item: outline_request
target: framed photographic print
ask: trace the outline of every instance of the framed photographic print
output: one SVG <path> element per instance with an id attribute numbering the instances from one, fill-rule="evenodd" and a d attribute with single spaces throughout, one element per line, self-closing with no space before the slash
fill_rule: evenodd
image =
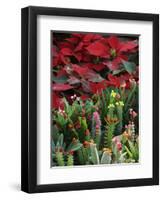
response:
<path id="1" fill-rule="evenodd" d="M 29 193 L 89 189 L 154 185 L 159 185 L 159 16 L 155 14 L 133 13 L 91 10 L 39 7 L 30 6 L 22 9 L 22 154 L 21 158 L 22 168 L 22 190 Z"/>

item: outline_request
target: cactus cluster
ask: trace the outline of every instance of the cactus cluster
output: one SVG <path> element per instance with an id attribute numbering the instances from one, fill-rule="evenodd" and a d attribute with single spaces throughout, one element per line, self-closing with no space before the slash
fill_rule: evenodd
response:
<path id="1" fill-rule="evenodd" d="M 122 92 L 122 88 L 116 90 L 112 88 L 106 89 L 100 94 L 96 94 L 91 98 L 84 101 L 75 97 L 71 105 L 65 98 L 64 101 L 64 110 L 60 109 L 53 109 L 52 114 L 52 166 L 62 166 L 85 165 L 111 164 L 116 163 L 134 163 L 139 161 L 139 149 L 138 118 L 137 120 L 138 115 L 137 111 L 130 107 L 128 98 L 133 101 L 132 105 L 134 106 L 136 101 L 135 96 L 137 89 L 134 84 L 134 88 Z"/>

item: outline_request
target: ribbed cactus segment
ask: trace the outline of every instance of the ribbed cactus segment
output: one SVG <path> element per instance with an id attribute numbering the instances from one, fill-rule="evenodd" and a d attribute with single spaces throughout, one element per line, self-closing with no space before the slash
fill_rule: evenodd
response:
<path id="1" fill-rule="evenodd" d="M 63 153 L 61 152 L 56 152 L 56 157 L 57 165 L 60 166 L 64 166 L 65 164 L 64 165 L 64 160 Z"/>
<path id="2" fill-rule="evenodd" d="M 82 165 L 86 164 L 86 163 L 88 159 L 88 155 L 86 150 L 87 149 L 83 147 L 77 151 L 79 163 Z"/>
<path id="3" fill-rule="evenodd" d="M 69 154 L 68 153 L 67 160 L 67 166 L 73 166 L 74 162 L 73 155 Z"/>
<path id="4" fill-rule="evenodd" d="M 106 128 L 106 130 L 104 136 L 104 146 L 107 148 L 111 148 L 112 144 L 112 140 L 114 133 L 115 128 L 115 124 L 108 124 Z"/>
<path id="5" fill-rule="evenodd" d="M 101 140 L 101 129 L 97 129 L 96 127 L 95 137 L 95 141 L 97 149 L 99 149 Z"/>
<path id="6" fill-rule="evenodd" d="M 123 122 L 123 107 L 119 105 L 117 107 L 117 115 L 119 122 L 117 125 L 117 132 L 120 133 L 122 132 Z"/>
<path id="7" fill-rule="evenodd" d="M 95 136 L 95 121 L 94 117 L 92 117 L 92 121 L 91 134 L 92 138 L 96 137 Z"/>

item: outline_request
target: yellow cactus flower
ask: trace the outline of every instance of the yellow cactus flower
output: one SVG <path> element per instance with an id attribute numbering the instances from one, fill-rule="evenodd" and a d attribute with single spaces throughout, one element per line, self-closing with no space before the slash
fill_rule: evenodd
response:
<path id="1" fill-rule="evenodd" d="M 120 101 L 115 103 L 117 105 L 115 106 L 119 106 L 123 107 L 124 106 L 124 102 L 123 101 Z"/>
<path id="2" fill-rule="evenodd" d="M 116 106 L 113 104 L 109 104 L 108 108 L 114 108 Z"/>
<path id="3" fill-rule="evenodd" d="M 119 105 L 122 106 L 124 106 L 124 102 L 123 101 L 119 101 Z"/>
<path id="4" fill-rule="evenodd" d="M 116 97 L 116 93 L 113 89 L 111 92 L 111 97 L 115 98 Z"/>
<path id="5" fill-rule="evenodd" d="M 114 103 L 118 106 L 119 104 L 119 102 Z"/>

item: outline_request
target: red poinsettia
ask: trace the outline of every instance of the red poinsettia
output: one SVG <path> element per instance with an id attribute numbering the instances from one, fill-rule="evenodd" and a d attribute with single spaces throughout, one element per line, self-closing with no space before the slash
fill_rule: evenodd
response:
<path id="1" fill-rule="evenodd" d="M 120 78 L 116 77 L 118 76 L 114 76 L 111 74 L 108 75 L 109 85 L 111 86 L 119 88 L 121 84 Z"/>
<path id="2" fill-rule="evenodd" d="M 56 48 L 57 47 L 53 47 L 52 51 L 53 55 L 53 64 L 52 62 L 53 67 L 57 66 L 58 65 L 66 64 L 70 63 L 70 58 L 68 57 L 72 55 L 72 53 L 71 49 L 67 48 L 63 48 L 58 52 Z"/>
<path id="3" fill-rule="evenodd" d="M 102 91 L 108 87 L 109 83 L 107 80 L 103 80 L 103 81 L 98 83 L 94 83 L 90 82 L 90 85 L 91 91 L 93 94 L 98 93 L 100 94 Z"/>
<path id="4" fill-rule="evenodd" d="M 104 63 L 112 70 L 116 70 L 118 69 L 120 64 L 121 64 L 123 60 L 128 60 L 128 58 L 126 54 L 128 52 L 133 52 L 134 50 L 137 46 L 137 45 L 136 41 L 120 41 L 117 36 L 112 36 L 107 39 L 106 38 L 108 45 L 109 43 L 110 49 L 110 54 L 111 60 L 107 62 Z"/>
<path id="5" fill-rule="evenodd" d="M 138 82 L 138 72 L 135 64 L 131 63 L 128 59 L 131 54 L 137 51 L 137 47 L 138 45 L 136 40 L 126 39 L 125 37 L 109 36 L 105 36 L 98 34 L 93 34 L 91 33 L 87 34 L 77 33 L 72 34 L 67 34 L 60 36 L 60 35 L 53 38 L 52 60 L 53 72 L 53 83 L 52 88 L 54 92 L 54 95 L 56 107 L 61 107 L 63 102 L 61 98 L 66 97 L 71 104 L 71 95 L 75 92 L 81 99 L 85 100 L 91 97 L 92 94 L 97 93 L 101 94 L 101 91 L 108 87 L 121 87 L 130 88 L 130 79 L 134 79 Z M 114 74 L 114 70 L 118 70 L 116 75 L 111 75 Z"/>
<path id="6" fill-rule="evenodd" d="M 93 42 L 102 38 L 102 36 L 97 34 L 75 34 L 75 33 L 71 35 L 71 37 L 65 39 L 65 41 L 62 41 L 60 42 L 56 40 L 54 40 L 55 42 L 53 43 L 55 43 L 53 51 L 54 53 L 53 62 L 53 66 L 56 66 L 60 64 L 66 64 L 71 62 L 71 57 L 75 57 L 76 58 L 78 62 L 83 61 L 83 62 L 87 62 L 91 61 L 92 56 L 87 54 L 86 47 Z"/>
<path id="7" fill-rule="evenodd" d="M 92 43 L 86 48 L 91 55 L 102 57 L 106 58 L 107 57 L 109 58 L 110 57 L 109 48 L 110 50 L 109 46 L 104 43 L 103 40 L 98 40 L 100 41 L 94 41 L 96 42 Z"/>
<path id="8" fill-rule="evenodd" d="M 100 40 L 90 44 L 87 48 L 86 48 L 91 55 L 98 56 L 103 58 L 107 58 L 107 60 L 104 60 L 102 63 L 112 70 L 117 70 L 120 66 L 123 60 L 128 60 L 126 53 L 131 52 L 133 52 L 137 46 L 137 42 L 135 41 L 121 41 L 115 36 L 111 36 L 111 37 L 100 39 Z"/>
<path id="9" fill-rule="evenodd" d="M 108 84 L 109 86 L 118 87 L 116 88 L 123 87 L 128 89 L 130 88 L 130 84 L 131 84 L 130 80 L 134 79 L 135 81 L 135 77 L 132 75 L 127 73 L 123 73 L 125 74 L 121 74 L 120 76 L 115 76 L 111 74 L 108 74 L 108 81 L 109 79 Z"/>

